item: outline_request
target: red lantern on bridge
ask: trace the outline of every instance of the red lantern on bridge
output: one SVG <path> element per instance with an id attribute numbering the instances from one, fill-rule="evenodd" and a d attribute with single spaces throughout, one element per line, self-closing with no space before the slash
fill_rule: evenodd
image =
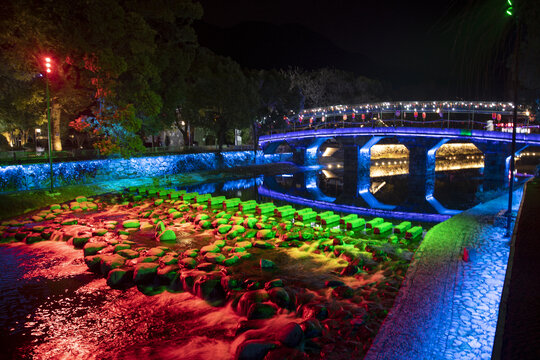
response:
<path id="1" fill-rule="evenodd" d="M 497 121 L 501 121 L 502 117 L 500 113 L 498 114 L 497 115 Z"/>
<path id="2" fill-rule="evenodd" d="M 426 118 L 426 113 L 424 112 L 423 111 L 422 116 L 423 120 L 427 119 Z"/>
<path id="3" fill-rule="evenodd" d="M 362 120 L 365 120 L 365 114 L 362 114 L 361 117 Z"/>
<path id="4" fill-rule="evenodd" d="M 414 111 L 414 118 L 417 119 L 418 117 L 418 112 L 416 111 Z"/>
<path id="5" fill-rule="evenodd" d="M 497 116 L 497 115 L 494 111 L 492 114 L 492 120 L 496 120 Z"/>
<path id="6" fill-rule="evenodd" d="M 352 116 L 353 121 L 355 118 L 355 114 L 353 111 Z"/>
<path id="7" fill-rule="evenodd" d="M 310 119 L 310 125 L 313 124 L 314 119 L 312 116 Z"/>
<path id="8" fill-rule="evenodd" d="M 347 115 L 345 114 L 344 113 L 343 118 L 344 121 L 347 120 Z"/>

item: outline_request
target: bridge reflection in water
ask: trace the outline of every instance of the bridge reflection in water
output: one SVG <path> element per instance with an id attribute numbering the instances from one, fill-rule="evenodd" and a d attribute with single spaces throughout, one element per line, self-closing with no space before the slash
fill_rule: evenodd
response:
<path id="1" fill-rule="evenodd" d="M 451 216 L 474 205 L 475 192 L 499 190 L 508 185 L 508 177 L 511 134 L 493 131 L 455 129 L 390 127 L 368 128 L 343 128 L 306 130 L 261 136 L 259 142 L 265 153 L 274 153 L 281 147 L 285 147 L 293 153 L 293 160 L 296 164 L 313 170 L 303 175 L 302 186 L 307 190 L 304 197 L 281 191 L 270 181 L 263 185 L 261 192 L 273 197 L 317 207 L 325 208 L 323 202 L 332 203 L 331 208 L 338 209 L 336 205 L 347 206 L 340 211 L 400 218 L 432 219 Z M 452 199 L 452 183 L 469 182 L 476 188 L 468 193 L 469 199 L 464 206 L 445 206 L 438 198 Z M 531 152 L 532 147 L 540 147 L 540 134 L 517 134 L 517 155 Z M 384 196 L 375 196 L 389 184 L 401 190 L 401 198 L 395 201 L 384 201 Z M 322 190 L 330 182 L 342 190 L 332 202 L 332 196 Z M 457 179 L 445 182 L 444 177 Z M 398 179 L 392 182 L 390 178 Z"/>

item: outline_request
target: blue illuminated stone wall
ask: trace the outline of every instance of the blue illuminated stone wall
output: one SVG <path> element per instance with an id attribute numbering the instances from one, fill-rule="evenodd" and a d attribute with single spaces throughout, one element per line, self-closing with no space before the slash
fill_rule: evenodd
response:
<path id="1" fill-rule="evenodd" d="M 189 172 L 220 169 L 254 164 L 254 153 L 250 151 L 240 151 L 242 152 L 206 153 L 161 156 L 124 159 L 109 159 L 59 163 L 53 164 L 54 180 L 56 186 L 96 182 L 124 178 L 153 177 Z M 46 188 L 50 186 L 48 164 L 32 164 L 30 165 L 13 165 L 0 167 L 0 192 Z M 291 154 L 264 154 L 258 151 L 255 164 L 272 163 L 291 160 Z"/>

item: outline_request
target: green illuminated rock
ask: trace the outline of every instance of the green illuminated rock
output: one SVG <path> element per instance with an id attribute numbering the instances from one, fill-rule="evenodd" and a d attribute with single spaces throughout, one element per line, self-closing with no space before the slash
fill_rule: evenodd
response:
<path id="1" fill-rule="evenodd" d="M 168 255 L 163 256 L 159 261 L 164 264 L 167 265 L 173 265 L 178 263 L 178 258 L 175 257 L 175 256 L 167 254 Z"/>
<path id="2" fill-rule="evenodd" d="M 130 219 L 132 220 L 127 220 L 122 223 L 123 227 L 126 228 L 134 228 L 138 229 L 140 227 L 140 223 L 139 221 L 135 219 Z"/>
<path id="3" fill-rule="evenodd" d="M 73 246 L 78 249 L 82 249 L 88 242 L 90 238 L 89 234 L 88 236 L 79 236 L 73 237 Z"/>
<path id="4" fill-rule="evenodd" d="M 198 256 L 198 254 L 199 250 L 197 249 L 188 249 L 190 250 L 186 250 L 183 255 L 187 257 L 191 257 L 194 258 Z"/>
<path id="5" fill-rule="evenodd" d="M 84 257 L 97 254 L 97 252 L 107 247 L 107 243 L 105 242 L 89 242 L 84 245 L 83 250 Z"/>
<path id="6" fill-rule="evenodd" d="M 178 264 L 183 266 L 184 267 L 189 269 L 193 269 L 197 266 L 197 262 L 194 258 L 188 257 L 180 260 L 179 260 Z"/>
<path id="7" fill-rule="evenodd" d="M 403 234 L 412 227 L 412 226 L 411 222 L 407 221 L 403 221 L 405 222 L 402 222 L 394 228 L 394 233 L 399 234 Z"/>
<path id="8" fill-rule="evenodd" d="M 345 216 L 340 219 L 340 224 L 346 225 L 345 224 L 348 222 L 356 219 L 359 217 L 355 214 L 350 214 L 346 216 Z"/>
<path id="9" fill-rule="evenodd" d="M 25 241 L 27 244 L 31 244 L 44 240 L 41 233 L 31 233 L 26 236 Z"/>
<path id="10" fill-rule="evenodd" d="M 177 240 L 176 233 L 172 230 L 165 230 L 160 234 L 158 238 L 160 242 L 173 242 Z"/>
<path id="11" fill-rule="evenodd" d="M 207 253 L 211 252 L 212 253 L 216 253 L 220 252 L 220 248 L 216 245 L 212 244 L 204 246 L 200 250 L 201 254 L 204 255 Z"/>
<path id="12" fill-rule="evenodd" d="M 156 248 L 152 248 L 147 251 L 146 255 L 149 256 L 155 256 L 160 257 L 164 255 L 165 253 L 166 252 L 162 249 L 157 247 Z"/>
<path id="13" fill-rule="evenodd" d="M 376 226 L 383 223 L 385 219 L 378 217 L 366 223 L 366 229 L 372 229 Z"/>
<path id="14" fill-rule="evenodd" d="M 225 224 L 218 226 L 217 231 L 221 234 L 225 234 L 230 231 L 230 230 L 232 227 L 232 225 Z"/>
<path id="15" fill-rule="evenodd" d="M 117 253 L 121 250 L 129 249 L 132 247 L 128 244 L 119 244 L 115 246 L 113 251 L 116 253 Z"/>
<path id="16" fill-rule="evenodd" d="M 240 259 L 238 256 L 234 255 L 230 257 L 225 259 L 223 262 L 223 265 L 228 266 L 232 266 L 238 263 Z"/>
<path id="17" fill-rule="evenodd" d="M 407 239 L 415 239 L 422 235 L 423 231 L 422 227 L 420 226 L 417 226 L 413 227 L 406 232 L 405 237 Z"/>
<path id="18" fill-rule="evenodd" d="M 276 267 L 275 263 L 270 260 L 266 259 L 261 259 L 259 264 L 261 269 L 272 269 Z"/>
<path id="19" fill-rule="evenodd" d="M 61 225 L 76 225 L 78 223 L 78 219 L 76 218 L 71 218 L 67 219 L 61 222 Z"/>
<path id="20" fill-rule="evenodd" d="M 139 253 L 137 251 L 130 249 L 123 249 L 117 251 L 117 254 L 124 257 L 128 259 L 133 259 L 139 257 Z"/>
<path id="21" fill-rule="evenodd" d="M 271 239 L 275 237 L 275 232 L 269 229 L 258 230 L 256 237 L 259 239 Z"/>
<path id="22" fill-rule="evenodd" d="M 100 271 L 101 255 L 92 255 L 90 256 L 85 256 L 84 260 L 90 271 L 94 272 L 95 273 L 99 273 Z"/>
<path id="23" fill-rule="evenodd" d="M 365 220 L 366 219 L 360 218 L 352 220 L 351 220 L 346 223 L 346 226 L 347 230 L 357 230 L 364 229 L 366 223 Z"/>
<path id="24" fill-rule="evenodd" d="M 252 243 L 249 241 L 238 241 L 234 246 L 238 248 L 250 248 L 252 247 Z"/>
<path id="25" fill-rule="evenodd" d="M 380 224 L 375 226 L 374 225 L 373 232 L 375 234 L 383 234 L 392 230 L 393 226 L 394 225 L 390 222 L 384 222 Z"/>
<path id="26" fill-rule="evenodd" d="M 253 247 L 264 249 L 271 249 L 275 246 L 267 242 L 260 240 L 253 242 Z"/>
<path id="27" fill-rule="evenodd" d="M 217 253 L 209 252 L 204 255 L 205 262 L 206 261 L 216 264 L 221 264 L 225 260 L 225 256 L 223 254 Z"/>
<path id="28" fill-rule="evenodd" d="M 107 229 L 99 228 L 101 229 L 97 229 L 93 231 L 93 235 L 96 236 L 101 236 L 105 235 L 108 231 Z"/>

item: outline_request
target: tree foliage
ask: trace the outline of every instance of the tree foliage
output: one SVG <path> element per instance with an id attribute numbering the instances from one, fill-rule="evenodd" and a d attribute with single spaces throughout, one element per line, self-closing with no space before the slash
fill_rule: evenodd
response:
<path id="1" fill-rule="evenodd" d="M 189 78 L 190 91 L 182 110 L 186 118 L 192 119 L 193 124 L 209 129 L 216 136 L 220 150 L 226 141 L 226 134 L 228 130 L 249 127 L 256 115 L 258 96 L 257 89 L 254 82 L 246 76 L 238 64 L 229 58 L 217 55 L 204 48 L 200 48 L 195 57 Z"/>
<path id="2" fill-rule="evenodd" d="M 51 77 L 51 91 L 54 103 L 73 118 L 80 112 L 89 108 L 95 111 L 117 108 L 121 113 L 127 109 L 142 122 L 153 123 L 164 123 L 174 117 L 174 108 L 185 96 L 184 77 L 193 57 L 196 39 L 191 23 L 202 15 L 202 7 L 190 0 L 157 0 L 150 3 L 138 0 L 127 1 L 111 0 L 77 1 L 57 0 L 22 0 L 15 2 L 10 2 L 0 22 L 0 42 L 3 60 L 20 73 L 37 74 L 43 71 L 42 63 L 44 56 L 52 57 L 55 65 Z"/>
<path id="3" fill-rule="evenodd" d="M 290 79 L 292 86 L 299 88 L 305 100 L 305 107 L 309 108 L 313 107 L 324 106 L 339 104 L 354 104 L 381 99 L 383 89 L 382 85 L 379 81 L 370 79 L 363 76 L 356 76 L 355 74 L 341 70 L 325 68 L 309 71 L 298 68 L 291 68 L 287 70 L 282 70 L 282 74 Z"/>

